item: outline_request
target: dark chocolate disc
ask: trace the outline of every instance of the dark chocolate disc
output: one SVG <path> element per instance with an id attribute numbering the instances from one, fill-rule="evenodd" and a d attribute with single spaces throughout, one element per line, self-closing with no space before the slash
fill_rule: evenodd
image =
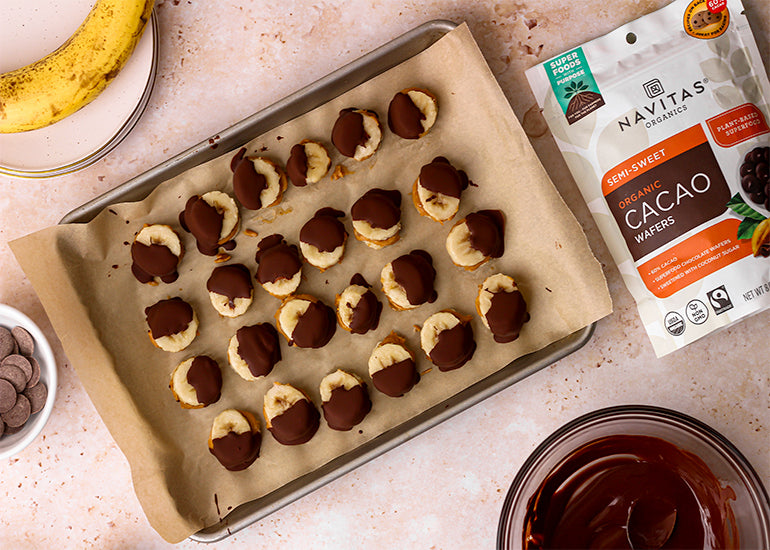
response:
<path id="1" fill-rule="evenodd" d="M 238 354 L 246 363 L 252 375 L 256 377 L 264 376 L 270 373 L 277 362 L 282 360 L 278 334 L 274 326 L 268 323 L 262 323 L 254 325 L 242 327 L 236 333 L 238 344 Z"/>
<path id="2" fill-rule="evenodd" d="M 301 399 L 294 404 L 281 414 L 275 417 L 270 421 L 271 425 L 269 430 L 277 441 L 284 445 L 297 445 L 305 443 L 311 439 L 316 432 L 320 424 L 320 414 L 311 402 L 305 399 Z"/>
<path id="3" fill-rule="evenodd" d="M 19 354 L 28 357 L 34 353 L 34 339 L 30 333 L 27 330 L 20 326 L 16 326 L 11 331 L 11 333 L 18 345 L 19 350 Z"/>
<path id="4" fill-rule="evenodd" d="M 5 379 L 0 379 L 0 414 L 4 413 L 11 409 L 15 405 L 17 397 L 17 393 L 15 386 L 9 381 Z"/>
<path id="5" fill-rule="evenodd" d="M 290 279 L 301 270 L 302 263 L 296 246 L 287 244 L 281 235 L 275 234 L 262 239 L 258 245 L 258 250 L 256 254 L 256 260 L 258 264 L 256 279 L 262 284 L 275 282 L 280 279 Z"/>
<path id="6" fill-rule="evenodd" d="M 192 321 L 193 317 L 193 310 L 191 306 L 179 297 L 162 300 L 153 305 L 146 308 L 145 311 L 146 319 L 154 340 L 164 336 L 169 336 L 184 332 Z"/>
<path id="7" fill-rule="evenodd" d="M 339 387 L 332 390 L 329 401 L 323 403 L 322 408 L 325 420 L 331 429 L 342 431 L 348 431 L 354 426 L 360 423 L 371 410 L 371 402 L 365 384 L 361 384 L 355 386 L 348 390 L 343 387 Z"/>
<path id="8" fill-rule="evenodd" d="M 416 306 L 426 303 L 432 303 L 438 298 L 434 286 L 436 272 L 432 264 L 432 258 L 426 251 L 416 250 L 399 257 L 391 262 L 395 280 L 404 290 L 410 304 Z"/>
<path id="9" fill-rule="evenodd" d="M 422 123 L 425 117 L 421 110 L 417 107 L 407 93 L 399 92 L 394 96 L 389 105 L 388 114 L 388 125 L 391 131 L 403 138 L 408 139 L 418 139 L 424 131 Z"/>
<path id="10" fill-rule="evenodd" d="M 0 365 L 0 379 L 4 379 L 12 384 L 17 392 L 22 392 L 26 387 L 28 379 L 24 371 L 23 371 L 17 366 L 10 364 Z"/>
<path id="11" fill-rule="evenodd" d="M 420 376 L 416 368 L 415 362 L 410 358 L 390 365 L 376 372 L 372 376 L 372 380 L 374 387 L 384 394 L 393 397 L 399 397 L 410 391 L 420 381 Z"/>
<path id="12" fill-rule="evenodd" d="M 222 382 L 222 375 L 220 367 L 216 361 L 207 356 L 197 356 L 194 359 L 187 373 L 187 381 L 195 390 L 198 403 L 207 406 L 219 400 L 221 394 Z"/>
<path id="13" fill-rule="evenodd" d="M 4 327 L 0 326 L 0 361 L 9 355 L 13 353 L 14 348 L 18 346 L 12 334 L 9 330 Z"/>
<path id="14" fill-rule="evenodd" d="M 30 416 L 31 412 L 30 402 L 24 394 L 18 394 L 15 403 L 11 409 L 3 413 L 0 417 L 7 426 L 11 428 L 17 428 L 23 426 Z"/>
<path id="15" fill-rule="evenodd" d="M 438 340 L 436 344 L 429 354 L 431 361 L 442 371 L 447 371 L 459 368 L 465 364 L 474 354 L 476 347 L 472 327 L 469 322 L 462 321 L 458 324 L 450 329 L 439 332 L 438 336 Z"/>
<path id="16" fill-rule="evenodd" d="M 357 146 L 364 146 L 370 137 L 364 129 L 364 122 L 363 115 L 354 109 L 350 108 L 340 111 L 339 116 L 333 127 L 331 138 L 332 142 L 342 155 L 354 158 Z"/>
<path id="17" fill-rule="evenodd" d="M 252 433 L 251 431 L 238 434 L 234 432 L 228 432 L 224 437 L 213 439 L 212 444 L 209 450 L 226 469 L 232 471 L 239 471 L 247 468 L 258 458 L 261 445 L 261 433 L 257 432 Z"/>
<path id="18" fill-rule="evenodd" d="M 48 393 L 46 385 L 43 383 L 39 383 L 31 387 L 26 388 L 23 393 L 27 398 L 29 400 L 32 414 L 36 413 L 43 409 L 47 400 Z"/>

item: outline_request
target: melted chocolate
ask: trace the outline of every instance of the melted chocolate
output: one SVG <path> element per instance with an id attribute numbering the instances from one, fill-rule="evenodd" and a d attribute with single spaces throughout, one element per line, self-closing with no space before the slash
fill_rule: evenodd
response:
<path id="1" fill-rule="evenodd" d="M 525 549 L 578 548 L 632 548 L 629 539 L 634 543 L 634 548 L 694 549 L 739 548 L 735 518 L 728 501 L 736 498 L 731 487 L 722 488 L 714 474 L 699 457 L 659 438 L 639 435 L 615 435 L 594 440 L 575 450 L 552 470 L 530 499 L 524 523 L 523 544 Z"/>
<path id="2" fill-rule="evenodd" d="M 296 144 L 291 148 L 289 158 L 286 165 L 286 171 L 294 186 L 300 187 L 304 186 L 308 183 L 306 177 L 308 169 L 308 161 L 304 144 Z"/>
<path id="3" fill-rule="evenodd" d="M 170 299 L 162 300 L 153 305 L 146 308 L 145 311 L 146 319 L 151 332 L 152 337 L 155 339 L 165 336 L 169 336 L 184 332 L 188 327 L 193 318 L 193 310 L 191 306 L 179 297 L 175 297 Z"/>
<path id="4" fill-rule="evenodd" d="M 281 235 L 275 234 L 264 238 L 259 243 L 255 259 L 258 264 L 256 278 L 261 284 L 274 282 L 280 279 L 290 279 L 301 270 L 302 263 L 296 246 L 287 244 Z"/>
<path id="5" fill-rule="evenodd" d="M 387 190 L 374 188 L 368 191 L 354 203 L 351 209 L 351 216 L 353 220 L 362 221 L 366 221 L 372 228 L 387 229 L 395 226 L 400 222 L 401 216 L 401 193 L 397 190 Z"/>
<path id="6" fill-rule="evenodd" d="M 158 277 L 165 283 L 173 283 L 178 277 L 177 267 L 179 259 L 167 246 L 159 244 L 146 245 L 135 240 L 131 246 L 131 256 L 133 261 L 130 269 L 139 282 L 144 283 L 148 283 Z"/>
<path id="7" fill-rule="evenodd" d="M 526 303 L 520 291 L 516 290 L 510 293 L 504 292 L 493 293 L 491 299 L 491 306 L 485 317 L 496 342 L 501 343 L 507 343 L 516 340 L 524 323 L 530 319 Z"/>
<path id="8" fill-rule="evenodd" d="M 245 149 L 241 149 L 231 161 L 231 168 L 233 172 L 233 191 L 238 201 L 246 208 L 252 210 L 259 210 L 262 206 L 260 196 L 261 192 L 268 187 L 266 176 L 257 172 L 252 160 L 244 156 Z"/>
<path id="9" fill-rule="evenodd" d="M 370 411 L 372 405 L 365 384 L 360 384 L 348 390 L 343 387 L 335 388 L 331 393 L 330 399 L 322 404 L 323 415 L 328 424 L 331 429 L 342 431 L 347 431 L 361 422 Z"/>
<path id="10" fill-rule="evenodd" d="M 215 402 L 220 398 L 222 385 L 222 377 L 221 370 L 217 362 L 207 356 L 197 356 L 194 359 L 187 373 L 187 382 L 194 388 L 196 393 L 197 401 L 205 406 L 209 405 Z"/>
<path id="11" fill-rule="evenodd" d="M 248 269 L 242 264 L 232 264 L 216 267 L 213 271 L 207 282 L 206 286 L 208 291 L 227 297 L 231 308 L 236 307 L 234 302 L 236 298 L 251 298 L 253 286 L 251 282 L 251 275 Z"/>
<path id="12" fill-rule="evenodd" d="M 389 105 L 388 114 L 388 125 L 391 131 L 403 138 L 408 139 L 418 139 L 424 131 L 422 123 L 425 117 L 421 110 L 415 105 L 410 97 L 406 93 L 400 92 L 394 96 Z"/>
<path id="13" fill-rule="evenodd" d="M 469 186 L 469 181 L 464 171 L 459 171 L 451 165 L 449 161 L 444 157 L 436 157 L 432 162 L 423 166 L 420 171 L 419 180 L 419 185 L 429 191 L 451 197 L 460 198 L 462 192 Z"/>
<path id="14" fill-rule="evenodd" d="M 347 235 L 344 225 L 339 219 L 345 216 L 344 212 L 327 207 L 317 211 L 314 216 L 303 225 L 300 231 L 300 241 L 313 246 L 322 252 L 331 252 L 345 243 Z"/>
<path id="15" fill-rule="evenodd" d="M 202 254 L 213 256 L 217 254 L 220 243 L 222 226 L 224 215 L 197 195 L 193 195 L 187 202 L 183 211 L 180 215 L 180 223 L 184 229 L 192 233 L 196 240 L 198 249 Z"/>
<path id="16" fill-rule="evenodd" d="M 505 221 L 501 210 L 482 210 L 468 215 L 465 219 L 465 223 L 468 228 L 470 235 L 470 243 L 473 248 L 479 251 L 487 257 L 498 258 L 502 256 L 504 252 L 504 235 Z"/>
<path id="17" fill-rule="evenodd" d="M 263 323 L 254 325 L 242 327 L 236 333 L 238 344 L 237 353 L 247 364 L 250 372 L 254 377 L 264 376 L 270 373 L 277 362 L 282 358 L 280 349 L 278 333 L 274 326 L 268 323 Z"/>
<path id="18" fill-rule="evenodd" d="M 429 354 L 431 361 L 438 367 L 440 371 L 447 371 L 456 369 L 463 366 L 474 354 L 476 347 L 472 327 L 470 323 L 461 321 L 459 324 L 450 329 L 442 331 L 438 334 L 438 340 L 436 344 Z"/>
<path id="19" fill-rule="evenodd" d="M 303 444 L 310 440 L 316 432 L 320 424 L 320 415 L 317 409 L 306 398 L 298 401 L 281 414 L 273 418 L 269 430 L 277 441 L 284 445 L 296 445 Z"/>
<path id="20" fill-rule="evenodd" d="M 261 443 L 261 434 L 258 432 L 254 433 L 248 432 L 237 434 L 233 432 L 229 432 L 223 438 L 212 439 L 212 446 L 209 450 L 226 469 L 232 471 L 239 471 L 245 469 L 253 463 L 259 455 Z"/>
<path id="21" fill-rule="evenodd" d="M 364 128 L 363 121 L 363 115 L 352 108 L 341 110 L 339 116 L 333 127 L 331 138 L 332 142 L 342 155 L 349 157 L 354 157 L 357 146 L 364 146 L 369 138 Z"/>
<path id="22" fill-rule="evenodd" d="M 290 343 L 301 348 L 318 348 L 322 347 L 328 343 L 336 331 L 336 318 L 333 310 L 320 301 L 310 303 L 306 311 L 300 316 L 292 333 Z"/>
<path id="23" fill-rule="evenodd" d="M 352 315 L 349 327 L 350 331 L 355 334 L 363 334 L 378 327 L 380 317 L 382 310 L 382 304 L 371 290 L 367 290 L 361 297 L 357 304 L 352 310 Z"/>
<path id="24" fill-rule="evenodd" d="M 437 293 L 434 288 L 436 272 L 432 264 L 432 258 L 429 253 L 421 250 L 416 250 L 395 259 L 391 263 L 395 280 L 405 291 L 409 303 L 415 306 L 434 302 L 437 298 Z"/>
<path id="25" fill-rule="evenodd" d="M 384 394 L 393 397 L 399 397 L 410 391 L 420 380 L 420 376 L 416 368 L 415 362 L 410 358 L 390 365 L 376 372 L 372 376 L 372 380 L 374 387 Z"/>

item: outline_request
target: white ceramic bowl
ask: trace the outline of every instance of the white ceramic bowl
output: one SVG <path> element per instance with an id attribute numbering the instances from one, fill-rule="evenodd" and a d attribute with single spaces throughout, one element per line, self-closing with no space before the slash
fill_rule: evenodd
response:
<path id="1" fill-rule="evenodd" d="M 16 326 L 20 326 L 27 330 L 34 339 L 35 345 L 33 356 L 39 362 L 41 373 L 40 382 L 45 384 L 47 388 L 47 399 L 44 408 L 36 414 L 31 415 L 21 430 L 16 434 L 0 436 L 0 459 L 6 459 L 16 454 L 28 446 L 40 433 L 48 420 L 54 404 L 57 384 L 57 368 L 55 359 L 49 343 L 40 329 L 28 316 L 9 306 L 0 304 L 0 325 L 10 330 Z"/>

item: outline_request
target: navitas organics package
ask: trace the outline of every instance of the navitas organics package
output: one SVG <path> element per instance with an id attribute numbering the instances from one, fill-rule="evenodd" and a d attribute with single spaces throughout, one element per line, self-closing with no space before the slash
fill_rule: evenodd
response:
<path id="1" fill-rule="evenodd" d="M 740 1 L 730 0 L 677 0 L 665 7 L 528 70 L 527 75 L 543 114 L 634 298 L 657 356 L 662 356 L 716 330 L 770 306 L 770 129 L 767 121 L 770 86 Z"/>

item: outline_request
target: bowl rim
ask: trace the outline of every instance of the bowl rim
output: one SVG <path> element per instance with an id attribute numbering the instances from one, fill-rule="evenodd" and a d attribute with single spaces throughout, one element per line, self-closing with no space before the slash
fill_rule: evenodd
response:
<path id="1" fill-rule="evenodd" d="M 20 431 L 18 440 L 6 449 L 0 449 L 0 460 L 9 458 L 19 453 L 33 442 L 42 431 L 48 420 L 54 406 L 58 377 L 58 371 L 55 357 L 47 338 L 37 324 L 25 314 L 13 307 L 5 304 L 0 304 L 0 318 L 6 318 L 29 331 L 35 341 L 36 354 L 40 355 L 41 370 L 45 372 L 45 381 L 47 388 L 46 404 L 36 417 Z"/>
<path id="2" fill-rule="evenodd" d="M 498 550 L 502 550 L 506 547 L 509 519 L 514 502 L 532 468 L 538 463 L 557 441 L 580 428 L 600 420 L 605 420 L 630 416 L 656 421 L 663 420 L 676 423 L 703 436 L 720 452 L 733 463 L 748 482 L 760 504 L 760 520 L 766 537 L 770 535 L 770 497 L 759 476 L 744 455 L 724 436 L 706 423 L 679 411 L 657 406 L 637 404 L 606 407 L 584 414 L 564 424 L 552 433 L 536 447 L 520 467 L 509 488 L 503 503 L 498 525 L 496 546 Z"/>

